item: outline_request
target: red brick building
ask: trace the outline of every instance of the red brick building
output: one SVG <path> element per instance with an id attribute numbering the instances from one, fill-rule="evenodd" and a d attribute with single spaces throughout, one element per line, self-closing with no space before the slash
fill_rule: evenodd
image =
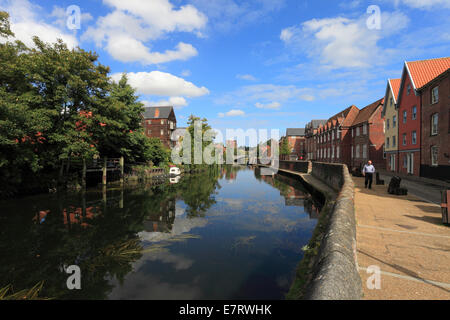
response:
<path id="1" fill-rule="evenodd" d="M 369 160 L 371 160 L 377 169 L 385 168 L 384 151 L 384 144 L 385 140 L 384 129 L 384 121 L 382 114 L 384 99 L 384 97 L 360 110 L 358 115 L 351 126 L 351 136 L 352 140 L 351 147 L 351 166 L 348 168 L 360 168 Z"/>
<path id="2" fill-rule="evenodd" d="M 421 88 L 446 70 L 450 67 L 450 58 L 439 58 L 433 59 L 409 62 L 405 62 L 402 75 L 398 101 L 399 127 L 399 173 L 408 174 L 420 176 L 421 152 L 421 146 L 422 139 L 421 135 L 422 113 L 422 101 L 420 93 L 417 89 Z"/>
<path id="3" fill-rule="evenodd" d="M 288 128 L 286 131 L 286 137 L 285 137 L 288 141 L 289 147 L 291 151 L 289 158 L 289 160 L 304 160 L 306 157 L 306 147 L 305 128 Z"/>
<path id="4" fill-rule="evenodd" d="M 315 136 L 315 141 L 316 157 L 318 161 L 325 162 L 343 163 L 349 166 L 351 165 L 351 141 L 350 129 L 360 110 L 356 106 L 352 105 L 329 119 L 325 125 L 320 125 Z"/>
<path id="5" fill-rule="evenodd" d="M 305 134 L 306 156 L 306 160 L 313 161 L 317 160 L 318 159 L 317 155 L 316 144 L 316 136 L 319 126 L 323 125 L 327 123 L 327 120 L 312 120 L 312 121 L 308 123 L 305 127 Z"/>
<path id="6" fill-rule="evenodd" d="M 421 93 L 422 114 L 421 119 L 422 128 L 421 141 L 421 166 L 420 168 L 421 176 L 429 178 L 446 180 L 450 182 L 450 69 L 447 70 L 417 90 Z"/>
<path id="7" fill-rule="evenodd" d="M 171 140 L 172 134 L 176 129 L 176 119 L 173 107 L 169 106 L 167 107 L 146 107 L 143 115 L 144 119 L 143 125 L 145 134 L 149 137 L 159 138 L 164 145 L 168 148 L 173 148 L 177 142 Z"/>

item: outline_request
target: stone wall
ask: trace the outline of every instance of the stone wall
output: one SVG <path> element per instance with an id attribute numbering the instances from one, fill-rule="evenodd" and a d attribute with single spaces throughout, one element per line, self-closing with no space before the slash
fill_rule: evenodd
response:
<path id="1" fill-rule="evenodd" d="M 322 300 L 362 299 L 362 286 L 360 277 L 357 269 L 356 250 L 356 225 L 354 203 L 354 184 L 346 165 L 319 163 L 313 163 L 312 170 L 312 175 L 326 183 L 339 191 L 338 196 L 330 213 L 330 219 L 320 246 L 319 252 L 313 267 L 313 274 L 312 279 L 306 291 L 305 299 Z"/>
<path id="2" fill-rule="evenodd" d="M 308 167 L 310 163 L 307 161 L 288 161 L 280 160 L 279 164 L 279 168 L 282 169 L 303 173 L 307 173 L 308 171 Z"/>
<path id="3" fill-rule="evenodd" d="M 347 166 L 340 164 L 336 164 L 317 162 L 312 162 L 312 170 L 311 174 L 331 187 L 338 192 L 344 184 L 344 180 L 343 167 L 347 170 Z"/>

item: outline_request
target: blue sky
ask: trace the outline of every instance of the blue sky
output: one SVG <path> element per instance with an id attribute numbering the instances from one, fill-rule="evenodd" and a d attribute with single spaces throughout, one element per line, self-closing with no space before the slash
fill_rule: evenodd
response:
<path id="1" fill-rule="evenodd" d="M 175 104 L 178 126 L 184 126 L 187 118 L 191 114 L 207 118 L 216 129 L 234 128 L 279 128 L 283 133 L 287 127 L 302 127 L 312 119 L 327 118 L 352 104 L 361 108 L 384 96 L 387 78 L 399 78 L 404 61 L 450 56 L 450 0 L 376 0 L 364 1 L 314 0 L 310 1 L 294 0 L 138 0 L 52 1 L 20 0 L 8 1 L 0 0 L 0 8 L 11 13 L 12 28 L 18 38 L 28 44 L 32 35 L 37 35 L 49 42 L 59 37 L 70 45 L 99 52 L 101 63 L 109 65 L 115 78 L 128 71 L 131 82 L 147 105 Z M 81 29 L 68 30 L 66 8 L 72 5 L 78 6 L 82 12 Z M 373 11 L 367 12 L 370 5 L 376 5 L 380 10 L 379 29 Z"/>

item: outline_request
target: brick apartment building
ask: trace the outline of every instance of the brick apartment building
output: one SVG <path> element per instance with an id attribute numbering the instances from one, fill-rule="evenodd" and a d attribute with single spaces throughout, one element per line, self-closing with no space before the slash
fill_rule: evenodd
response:
<path id="1" fill-rule="evenodd" d="M 144 119 L 143 125 L 145 134 L 149 137 L 159 138 L 164 145 L 168 148 L 173 148 L 177 142 L 171 140 L 172 134 L 176 129 L 176 119 L 173 107 L 169 106 L 167 107 L 146 107 L 143 115 Z"/>
<path id="2" fill-rule="evenodd" d="M 398 167 L 398 141 L 399 143 L 398 134 L 398 113 L 397 106 L 398 94 L 400 86 L 401 79 L 389 79 L 387 85 L 384 101 L 383 110 L 381 115 L 385 120 L 385 145 L 386 161 L 385 168 L 389 171 L 395 172 Z"/>
<path id="3" fill-rule="evenodd" d="M 306 156 L 306 160 L 314 161 L 318 159 L 317 155 L 316 144 L 316 136 L 318 128 L 322 125 L 326 124 L 327 120 L 312 120 L 312 121 L 308 123 L 305 127 L 305 134 Z"/>
<path id="4" fill-rule="evenodd" d="M 360 168 L 369 160 L 371 160 L 376 168 L 379 169 L 385 168 L 384 151 L 385 136 L 384 131 L 384 120 L 382 116 L 384 97 L 360 110 L 351 127 L 351 135 L 352 139 L 351 148 L 351 166 L 348 168 Z"/>
<path id="5" fill-rule="evenodd" d="M 351 145 L 352 141 L 350 131 L 351 126 L 358 115 L 360 109 L 353 105 L 340 112 L 329 119 L 325 125 L 320 125 L 315 136 L 315 141 L 316 157 L 318 161 L 325 162 L 345 163 L 349 166 L 351 165 Z"/>
<path id="6" fill-rule="evenodd" d="M 444 72 L 450 67 L 450 58 L 439 58 L 409 62 L 405 62 L 402 75 L 398 101 L 399 123 L 399 164 L 398 173 L 420 176 L 421 154 L 421 143 L 424 142 L 421 135 L 422 117 L 422 99 L 419 89 Z"/>
<path id="7" fill-rule="evenodd" d="M 421 93 L 422 114 L 421 119 L 422 130 L 421 139 L 421 167 L 420 165 L 421 176 L 429 178 L 440 179 L 450 181 L 450 69 L 447 70 L 417 90 Z"/>
<path id="8" fill-rule="evenodd" d="M 291 151 L 289 158 L 291 160 L 304 160 L 306 156 L 306 149 L 305 128 L 288 128 L 286 131 L 286 135 L 285 137 L 288 141 L 289 147 Z"/>

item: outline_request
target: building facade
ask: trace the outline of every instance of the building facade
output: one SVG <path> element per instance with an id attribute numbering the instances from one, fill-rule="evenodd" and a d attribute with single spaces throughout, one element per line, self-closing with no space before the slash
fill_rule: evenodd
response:
<path id="1" fill-rule="evenodd" d="M 312 120 L 312 121 L 308 123 L 305 127 L 305 136 L 306 156 L 306 160 L 314 161 L 318 160 L 316 146 L 316 136 L 318 128 L 322 125 L 326 124 L 328 120 Z"/>
<path id="2" fill-rule="evenodd" d="M 343 163 L 349 166 L 351 165 L 351 144 L 352 142 L 350 133 L 350 129 L 360 110 L 355 106 L 353 105 L 340 112 L 329 119 L 326 124 L 320 125 L 315 136 L 315 145 L 317 160 L 323 162 L 328 162 Z"/>
<path id="3" fill-rule="evenodd" d="M 429 178 L 445 180 L 450 182 L 450 68 L 422 87 L 417 90 L 421 93 L 422 115 L 421 120 L 422 124 L 421 147 L 421 176 Z"/>
<path id="4" fill-rule="evenodd" d="M 291 153 L 289 156 L 289 160 L 304 160 L 306 157 L 306 147 L 305 128 L 288 128 L 286 131 L 286 135 L 285 137 L 288 141 L 289 146 Z"/>
<path id="5" fill-rule="evenodd" d="M 388 79 L 385 95 L 383 109 L 381 115 L 384 119 L 385 148 L 386 160 L 385 166 L 386 170 L 394 172 L 398 169 L 398 117 L 397 102 L 401 79 Z"/>
<path id="6" fill-rule="evenodd" d="M 143 122 L 144 132 L 148 137 L 159 138 L 164 145 L 168 148 L 173 148 L 177 143 L 177 141 L 172 141 L 172 134 L 176 129 L 176 119 L 173 107 L 169 106 L 170 107 L 146 107 L 143 117 L 144 118 Z"/>
<path id="7" fill-rule="evenodd" d="M 361 168 L 369 160 L 371 160 L 376 168 L 381 169 L 385 168 L 384 149 L 385 138 L 384 129 L 384 121 L 382 114 L 384 99 L 384 97 L 360 110 L 358 115 L 351 126 L 351 135 L 352 139 L 351 150 L 351 166 L 348 168 Z"/>
<path id="8" fill-rule="evenodd" d="M 418 176 L 420 175 L 421 157 L 422 127 L 422 99 L 419 89 L 444 72 L 450 67 L 450 57 L 445 58 L 441 58 L 409 62 L 405 62 L 402 75 L 398 101 L 399 125 L 399 172 L 403 174 L 408 174 Z"/>

